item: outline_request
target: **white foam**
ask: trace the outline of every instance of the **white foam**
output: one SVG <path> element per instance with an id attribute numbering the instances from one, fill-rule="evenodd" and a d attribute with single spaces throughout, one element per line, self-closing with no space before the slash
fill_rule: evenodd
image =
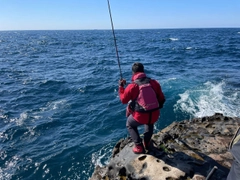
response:
<path id="1" fill-rule="evenodd" d="M 66 101 L 67 100 L 56 100 L 58 101 L 48 102 L 46 106 L 47 107 L 43 107 L 39 109 L 43 112 L 53 110 L 64 108 Z"/>
<path id="2" fill-rule="evenodd" d="M 178 41 L 180 39 L 176 38 L 168 38 L 172 41 Z"/>
<path id="3" fill-rule="evenodd" d="M 239 95 L 239 92 L 230 92 L 226 93 L 224 92 L 225 84 L 224 82 L 223 82 L 216 84 L 210 82 L 206 82 L 202 87 L 198 87 L 195 89 L 188 90 L 183 93 L 184 94 L 179 94 L 180 98 L 174 106 L 174 111 L 182 111 L 183 113 L 187 113 L 192 117 L 197 117 L 210 116 L 217 112 L 220 113 L 224 114 L 226 116 L 240 117 L 240 112 L 238 108 L 240 104 L 238 99 Z"/>
<path id="4" fill-rule="evenodd" d="M 83 88 L 79 88 L 78 90 L 80 91 L 78 92 L 85 93 L 85 89 Z"/>
<path id="5" fill-rule="evenodd" d="M 98 166 L 102 167 L 107 164 L 109 163 L 112 152 L 112 146 L 109 144 L 103 147 L 98 151 L 92 154 L 92 162 L 95 166 L 99 165 Z"/>
<path id="6" fill-rule="evenodd" d="M 173 81 L 177 79 L 178 78 L 169 78 L 168 81 Z"/>
<path id="7" fill-rule="evenodd" d="M 50 104 L 50 108 L 51 106 L 53 110 L 63 108 L 66 102 L 66 100 L 58 100 L 60 101 L 55 101 Z"/>
<path id="8" fill-rule="evenodd" d="M 12 179 L 12 175 L 15 174 L 16 171 L 18 167 L 17 166 L 18 163 L 20 159 L 16 156 L 13 156 L 12 158 L 5 162 L 4 166 L 0 167 L 0 180 L 8 180 Z"/>
<path id="9" fill-rule="evenodd" d="M 7 116 L 2 114 L 0 114 L 0 118 L 5 119 L 7 118 Z"/>
<path id="10" fill-rule="evenodd" d="M 24 122 L 27 118 L 28 116 L 27 112 L 22 112 L 24 113 L 21 113 L 19 118 L 14 118 L 10 119 L 10 122 L 15 122 L 18 126 L 22 126 Z"/>

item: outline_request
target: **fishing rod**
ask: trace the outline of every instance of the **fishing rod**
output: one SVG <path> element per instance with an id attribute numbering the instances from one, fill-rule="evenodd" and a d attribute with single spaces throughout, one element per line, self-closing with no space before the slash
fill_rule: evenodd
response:
<path id="1" fill-rule="evenodd" d="M 115 47 L 117 59 L 118 60 L 118 64 L 120 73 L 121 81 L 123 79 L 122 74 L 120 63 L 118 51 L 116 39 L 114 28 L 113 23 L 111 12 L 110 4 L 109 0 L 107 0 L 108 2 L 108 8 L 111 22 L 112 32 L 113 34 Z"/>

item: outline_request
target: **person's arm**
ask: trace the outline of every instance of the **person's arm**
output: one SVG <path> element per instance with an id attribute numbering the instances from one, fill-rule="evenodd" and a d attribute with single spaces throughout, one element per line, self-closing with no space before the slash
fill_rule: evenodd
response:
<path id="1" fill-rule="evenodd" d="M 130 84 L 125 88 L 121 86 L 119 86 L 119 95 L 120 99 L 123 104 L 127 104 L 130 100 L 134 100 L 132 99 L 137 97 L 133 97 L 137 94 L 139 93 L 135 91 L 139 90 L 135 88 L 136 85 L 134 84 Z"/>

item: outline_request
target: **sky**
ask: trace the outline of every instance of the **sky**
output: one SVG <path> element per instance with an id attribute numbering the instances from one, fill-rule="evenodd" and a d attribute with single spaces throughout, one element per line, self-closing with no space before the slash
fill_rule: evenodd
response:
<path id="1" fill-rule="evenodd" d="M 240 0 L 109 0 L 110 2 L 113 21 L 115 29 L 150 29 L 173 28 L 199 28 L 240 27 Z M 71 30 L 106 29 L 111 29 L 111 23 L 108 8 L 107 0 L 0 0 L 0 30 Z"/>

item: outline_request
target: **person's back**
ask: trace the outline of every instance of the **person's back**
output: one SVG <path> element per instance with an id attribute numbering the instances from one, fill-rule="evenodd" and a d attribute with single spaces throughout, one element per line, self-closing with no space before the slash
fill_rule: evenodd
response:
<path id="1" fill-rule="evenodd" d="M 132 81 L 125 89 L 124 86 L 127 82 L 124 80 L 119 80 L 119 96 L 122 103 L 125 104 L 129 103 L 127 110 L 127 114 L 128 118 L 127 123 L 127 127 L 131 137 L 136 145 L 133 150 L 136 153 L 143 152 L 144 150 L 142 146 L 142 141 L 138 133 L 137 126 L 145 124 L 144 144 L 149 144 L 153 131 L 153 124 L 158 120 L 160 113 L 160 108 L 162 108 L 165 101 L 165 98 L 160 85 L 157 81 L 152 79 L 148 78 L 144 72 L 144 66 L 140 63 L 134 63 L 132 67 L 132 74 L 133 72 Z M 148 84 L 148 88 L 150 88 L 154 91 L 152 93 L 149 89 L 145 92 L 151 93 L 148 95 L 154 96 L 155 93 L 156 102 L 159 104 L 152 106 L 155 108 L 149 110 L 143 111 L 144 107 L 141 106 L 141 101 L 145 102 L 149 101 L 155 103 L 154 97 L 150 97 L 147 95 L 141 95 L 140 89 L 141 83 L 137 83 L 145 80 L 146 78 L 150 80 L 144 84 Z M 128 102 L 131 101 L 131 103 Z"/>

